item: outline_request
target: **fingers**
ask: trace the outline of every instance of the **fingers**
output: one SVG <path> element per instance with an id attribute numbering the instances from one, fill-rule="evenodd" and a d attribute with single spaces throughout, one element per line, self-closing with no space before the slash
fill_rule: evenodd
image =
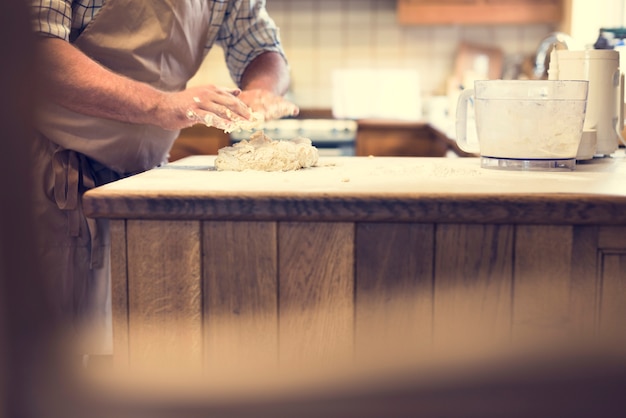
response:
<path id="1" fill-rule="evenodd" d="M 186 115 L 190 126 L 194 124 L 199 123 L 212 127 L 215 127 L 222 130 L 227 133 L 243 130 L 252 130 L 261 126 L 264 120 L 262 116 L 254 112 L 249 120 L 245 120 L 239 118 L 235 120 L 223 118 L 217 115 L 210 113 L 206 113 L 202 116 L 191 109 L 188 109 Z"/>
<path id="2" fill-rule="evenodd" d="M 249 119 L 250 115 L 250 110 L 247 105 L 238 98 L 242 90 L 224 88 L 213 86 L 207 86 L 195 90 L 193 98 L 196 113 L 208 112 L 227 120 Z"/>
<path id="3" fill-rule="evenodd" d="M 202 115 L 190 108 L 186 112 L 186 116 L 189 121 L 193 124 L 198 123 L 224 130 L 231 124 L 234 123 L 230 120 L 224 119 L 217 115 L 212 113 L 206 112 Z"/>
<path id="4" fill-rule="evenodd" d="M 264 117 L 265 120 L 279 119 L 279 118 L 298 115 L 299 111 L 298 106 L 280 96 L 275 95 L 267 91 L 261 90 L 249 90 L 241 93 L 240 97 L 253 111 L 261 113 Z"/>
<path id="5" fill-rule="evenodd" d="M 249 107 L 237 97 L 241 94 L 241 90 L 221 87 L 210 85 L 191 88 L 181 93 L 181 99 L 185 102 L 183 107 L 187 123 L 191 125 L 198 123 L 224 130 L 226 132 L 230 132 L 246 123 L 251 123 L 253 116 Z"/>
<path id="6" fill-rule="evenodd" d="M 244 91 L 208 85 L 189 89 L 180 96 L 185 102 L 184 106 L 186 121 L 191 124 L 200 123 L 218 128 L 228 132 L 244 129 L 248 130 L 257 127 L 265 120 L 278 119 L 284 117 L 297 115 L 299 111 L 298 106 L 268 91 L 262 90 L 250 90 Z"/>
<path id="7" fill-rule="evenodd" d="M 283 117 L 292 116 L 297 116 L 299 112 L 299 109 L 296 105 L 285 100 L 271 104 L 266 108 L 265 115 L 266 119 L 278 119 Z"/>

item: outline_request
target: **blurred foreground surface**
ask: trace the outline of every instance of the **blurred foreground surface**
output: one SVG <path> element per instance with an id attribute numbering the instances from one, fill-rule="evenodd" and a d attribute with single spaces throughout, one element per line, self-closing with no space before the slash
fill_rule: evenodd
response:
<path id="1" fill-rule="evenodd" d="M 210 375 L 179 370 L 176 365 L 153 359 L 153 367 L 141 370 L 119 370 L 109 366 L 83 368 L 81 359 L 65 356 L 61 327 L 47 302 L 47 296 L 32 246 L 36 232 L 29 214 L 29 162 L 27 152 L 32 135 L 32 110 L 39 92 L 33 81 L 37 79 L 33 39 L 29 36 L 26 6 L 5 2 L 0 4 L 1 56 L 12 58 L 12 63 L 1 67 L 0 79 L 4 156 L 0 169 L 0 179 L 4 197 L 0 209 L 0 417 L 213 417 L 384 417 L 616 417 L 626 412 L 626 358 L 623 341 L 557 341 L 507 347 L 455 346 L 437 350 L 430 359 L 419 364 L 402 355 L 383 354 L 365 364 L 298 364 L 282 369 L 229 368 Z"/>

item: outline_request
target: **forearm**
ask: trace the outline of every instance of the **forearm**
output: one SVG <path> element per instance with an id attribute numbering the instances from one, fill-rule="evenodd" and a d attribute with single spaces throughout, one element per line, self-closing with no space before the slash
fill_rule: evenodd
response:
<path id="1" fill-rule="evenodd" d="M 253 90 L 258 89 L 268 91 L 276 95 L 281 96 L 285 94 L 289 88 L 290 80 L 289 70 L 287 64 L 284 59 L 279 53 L 273 52 L 265 52 L 254 59 L 246 68 L 242 77 L 241 86 L 243 90 Z"/>
<path id="2" fill-rule="evenodd" d="M 70 44 L 62 40 L 54 38 L 41 38 L 40 43 L 40 55 L 42 59 L 45 93 L 49 99 L 71 110 L 88 115 L 132 123 L 148 123 L 156 117 L 156 112 L 164 97 L 164 93 L 147 84 L 138 82 L 112 72 L 91 59 Z"/>
<path id="3" fill-rule="evenodd" d="M 214 126 L 225 126 L 237 119 L 249 119 L 250 113 L 246 105 L 235 96 L 240 92 L 208 84 L 187 89 L 180 92 L 166 92 L 158 90 L 147 84 L 117 74 L 102 66 L 65 41 L 54 38 L 40 39 L 41 54 L 45 88 L 48 99 L 69 109 L 82 114 L 136 124 L 151 124 L 169 130 L 177 130 L 199 123 L 210 123 Z"/>

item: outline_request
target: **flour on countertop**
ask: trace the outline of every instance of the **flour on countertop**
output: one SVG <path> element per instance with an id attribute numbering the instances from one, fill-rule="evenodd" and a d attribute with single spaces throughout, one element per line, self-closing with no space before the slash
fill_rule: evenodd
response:
<path id="1" fill-rule="evenodd" d="M 475 176 L 479 176 L 483 174 L 482 170 L 479 166 L 475 169 L 461 168 L 454 168 L 447 166 L 439 165 L 435 165 L 432 169 L 431 174 L 436 177 L 445 177 L 443 178 L 452 177 L 460 177 Z"/>

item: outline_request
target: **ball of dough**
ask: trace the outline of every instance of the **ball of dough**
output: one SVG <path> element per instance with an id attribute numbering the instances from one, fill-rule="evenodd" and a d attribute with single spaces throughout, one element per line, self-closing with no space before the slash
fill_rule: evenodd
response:
<path id="1" fill-rule="evenodd" d="M 319 152 L 312 144 L 311 139 L 299 137 L 288 140 L 273 140 L 261 131 L 253 133 L 249 140 L 243 140 L 232 146 L 219 149 L 215 162 L 216 169 L 222 171 L 242 171 L 247 170 L 270 171 L 290 171 L 313 166 L 318 162 Z"/>

